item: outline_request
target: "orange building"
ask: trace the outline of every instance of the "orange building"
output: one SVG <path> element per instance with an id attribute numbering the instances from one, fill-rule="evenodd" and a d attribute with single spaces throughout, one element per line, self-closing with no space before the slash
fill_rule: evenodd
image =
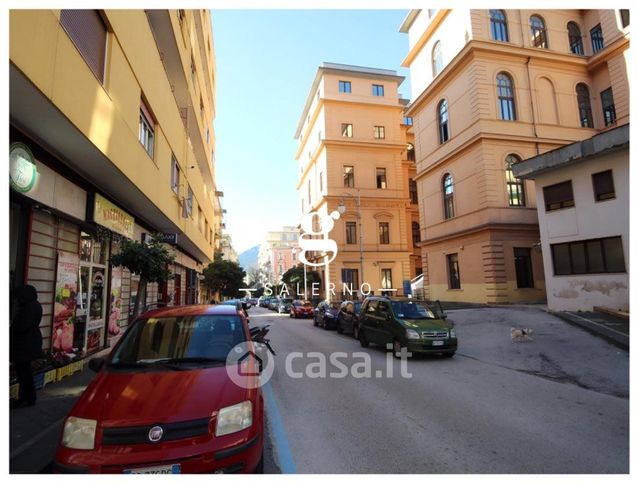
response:
<path id="1" fill-rule="evenodd" d="M 316 212 L 326 217 L 335 211 L 340 211 L 341 215 L 330 232 L 330 238 L 336 242 L 338 250 L 336 258 L 327 266 L 317 268 L 322 277 L 321 295 L 334 300 L 359 295 L 362 284 L 370 284 L 362 291 L 396 290 L 402 294 L 402 281 L 415 277 L 421 265 L 418 253 L 420 235 L 415 181 L 416 169 L 411 141 L 411 120 L 404 117 L 406 101 L 400 98 L 398 88 L 403 80 L 395 71 L 329 63 L 325 63 L 318 69 L 294 137 L 300 141 L 296 156 L 300 171 L 298 189 L 301 215 Z M 352 294 L 343 292 L 344 284 L 354 289 Z M 332 283 L 335 287 L 334 294 L 327 290 Z"/>
<path id="2" fill-rule="evenodd" d="M 537 301 L 546 299 L 534 183 L 513 177 L 511 164 L 592 136 L 596 133 L 629 121 L 627 64 L 629 42 L 628 11 L 598 10 L 411 10 L 399 29 L 409 35 L 409 51 L 402 65 L 411 69 L 413 100 L 407 112 L 414 120 L 417 178 L 423 234 L 422 251 L 426 294 L 429 299 L 491 303 Z"/>

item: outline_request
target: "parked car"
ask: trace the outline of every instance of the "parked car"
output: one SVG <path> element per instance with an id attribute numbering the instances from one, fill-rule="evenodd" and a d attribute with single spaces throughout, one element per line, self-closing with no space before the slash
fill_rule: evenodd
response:
<path id="1" fill-rule="evenodd" d="M 314 309 L 310 301 L 294 300 L 291 305 L 290 312 L 290 317 L 299 318 L 299 317 L 308 318 L 312 318 L 314 315 Z"/>
<path id="2" fill-rule="evenodd" d="M 262 296 L 263 297 L 259 297 L 258 302 L 259 307 L 267 307 L 268 301 L 268 297 Z"/>
<path id="3" fill-rule="evenodd" d="M 88 365 L 98 373 L 66 416 L 54 461 L 54 472 L 79 473 L 169 473 L 258 472 L 263 470 L 264 424 L 264 406 L 261 388 L 245 389 L 234 383 L 227 371 L 226 358 L 236 344 L 244 342 L 252 347 L 248 325 L 242 313 L 231 305 L 186 305 L 155 310 L 143 314 L 133 322 L 106 358 L 93 358 Z M 243 364 L 251 374 L 259 370 L 257 362 L 250 358 Z"/>
<path id="4" fill-rule="evenodd" d="M 361 301 L 345 301 L 341 304 L 337 319 L 337 333 L 343 333 L 345 332 L 353 334 L 354 338 L 358 339 L 360 310 L 362 303 Z"/>
<path id="5" fill-rule="evenodd" d="M 285 313 L 289 313 L 291 305 L 294 299 L 290 298 L 281 298 L 279 302 L 277 309 L 277 312 L 280 314 Z"/>
<path id="6" fill-rule="evenodd" d="M 366 298 L 361 308 L 358 338 L 362 346 L 366 347 L 371 343 L 382 345 L 392 344 L 394 356 L 399 357 L 403 347 L 412 353 L 441 353 L 450 357 L 456 352 L 458 345 L 456 333 L 451 323 L 446 320 L 446 315 L 438 302 L 432 305 L 423 302 L 408 298 L 377 296 L 371 296 Z"/>
<path id="7" fill-rule="evenodd" d="M 337 318 L 340 306 L 339 302 L 333 302 L 321 301 L 318 305 L 315 311 L 313 322 L 314 326 L 320 326 L 326 330 L 337 328 Z"/>
<path id="8" fill-rule="evenodd" d="M 270 299 L 268 307 L 271 310 L 277 310 L 278 305 L 280 300 L 279 297 L 274 297 Z"/>

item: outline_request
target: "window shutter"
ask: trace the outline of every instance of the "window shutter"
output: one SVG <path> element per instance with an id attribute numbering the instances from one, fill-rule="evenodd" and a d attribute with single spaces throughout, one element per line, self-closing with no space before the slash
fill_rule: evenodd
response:
<path id="1" fill-rule="evenodd" d="M 71 10 L 63 9 L 61 11 L 60 22 L 77 48 L 89 67 L 102 83 L 104 80 L 104 71 L 107 29 L 98 11 L 94 10 Z"/>

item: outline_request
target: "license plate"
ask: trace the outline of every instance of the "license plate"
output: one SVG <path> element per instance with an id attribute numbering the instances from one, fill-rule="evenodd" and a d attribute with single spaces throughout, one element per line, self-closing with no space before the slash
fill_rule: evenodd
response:
<path id="1" fill-rule="evenodd" d="M 137 468 L 124 470 L 124 473 L 129 474 L 180 474 L 181 472 L 180 464 L 175 464 L 171 465 L 167 465 L 151 467 Z"/>
<path id="2" fill-rule="evenodd" d="M 435 346 L 441 346 L 445 345 L 445 341 L 432 341 L 432 345 Z"/>

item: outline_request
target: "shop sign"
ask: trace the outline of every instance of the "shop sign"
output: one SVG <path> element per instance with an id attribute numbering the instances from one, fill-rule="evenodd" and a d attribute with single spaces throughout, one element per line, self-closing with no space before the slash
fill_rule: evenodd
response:
<path id="1" fill-rule="evenodd" d="M 133 217 L 100 195 L 96 193 L 95 196 L 93 217 L 93 221 L 117 233 L 127 237 L 132 240 L 134 236 L 134 217 Z"/>
<path id="2" fill-rule="evenodd" d="M 178 234 L 176 233 L 162 233 L 154 235 L 155 237 L 159 237 L 160 242 L 172 245 L 177 245 Z M 142 242 L 145 242 L 147 237 L 150 236 L 143 232 L 142 237 Z"/>
<path id="3" fill-rule="evenodd" d="M 33 155 L 29 148 L 25 144 L 16 142 L 11 144 L 10 149 L 10 186 L 16 191 L 23 193 L 27 193 L 32 190 L 36 183 L 38 174 Z"/>

